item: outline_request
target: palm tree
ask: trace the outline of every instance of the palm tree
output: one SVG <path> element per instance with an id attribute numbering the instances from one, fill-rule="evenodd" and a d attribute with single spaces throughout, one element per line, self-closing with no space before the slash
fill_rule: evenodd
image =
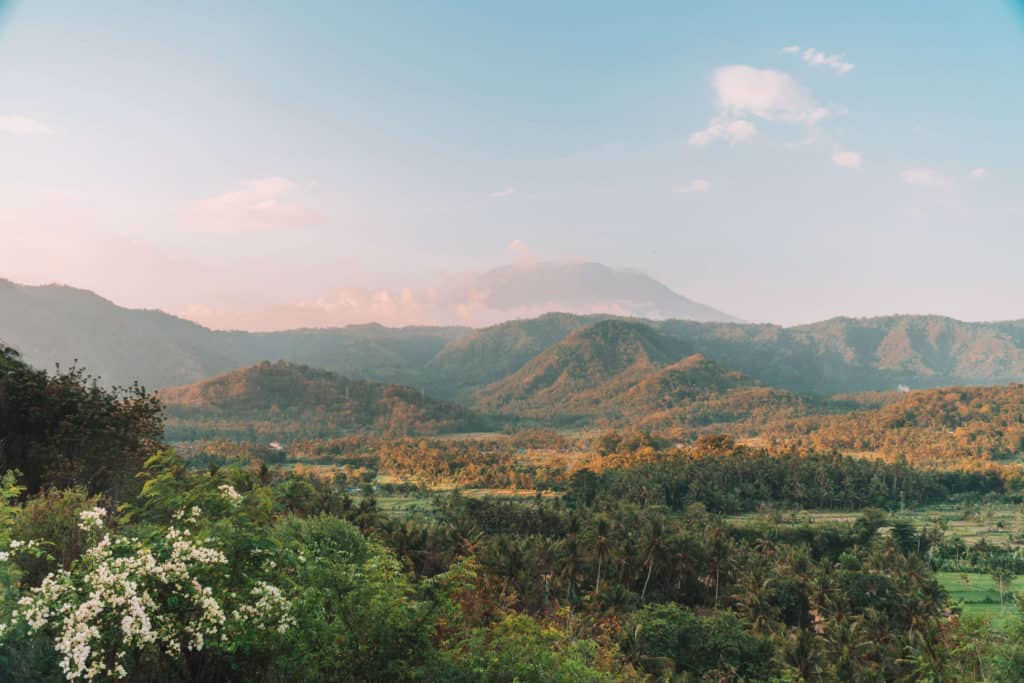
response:
<path id="1" fill-rule="evenodd" d="M 609 546 L 608 536 L 610 529 L 610 524 L 607 518 L 603 515 L 598 515 L 595 520 L 594 527 L 592 531 L 592 536 L 593 550 L 597 560 L 597 565 L 595 587 L 595 596 L 600 594 L 602 568 L 604 559 L 607 557 Z"/>
<path id="2" fill-rule="evenodd" d="M 646 593 L 653 570 L 655 560 L 661 553 L 663 547 L 665 532 L 664 520 L 658 513 L 650 516 L 644 530 L 644 535 L 641 542 L 641 546 L 648 570 L 641 593 L 641 602 L 644 602 Z"/>

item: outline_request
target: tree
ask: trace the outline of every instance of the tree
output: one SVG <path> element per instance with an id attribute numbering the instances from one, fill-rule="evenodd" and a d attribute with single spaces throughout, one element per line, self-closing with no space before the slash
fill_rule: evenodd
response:
<path id="1" fill-rule="evenodd" d="M 78 367 L 52 374 L 31 368 L 9 349 L 0 345 L 0 471 L 19 469 L 29 494 L 48 486 L 83 486 L 91 493 L 107 493 L 119 499 L 127 498 L 138 489 L 134 476 L 146 459 L 160 447 L 163 437 L 161 407 L 157 398 L 138 385 L 125 388 L 105 389 Z"/>

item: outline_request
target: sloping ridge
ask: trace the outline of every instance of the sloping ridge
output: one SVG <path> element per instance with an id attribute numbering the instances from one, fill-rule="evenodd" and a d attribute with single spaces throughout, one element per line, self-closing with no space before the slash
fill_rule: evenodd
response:
<path id="1" fill-rule="evenodd" d="M 702 394 L 727 392 L 738 388 L 759 386 L 757 382 L 739 372 L 727 369 L 698 353 L 687 357 L 655 372 L 632 388 L 624 398 L 625 402 L 636 402 L 651 408 L 657 403 L 668 405 Z"/>
<path id="2" fill-rule="evenodd" d="M 548 313 L 537 318 L 510 321 L 475 331 L 448 343 L 424 368 L 424 381 L 433 395 L 447 398 L 460 396 L 470 389 L 485 386 L 513 374 L 544 351 L 560 342 L 574 332 L 610 317 L 603 315 L 582 316 L 563 313 Z"/>
<path id="3" fill-rule="evenodd" d="M 487 410 L 523 414 L 590 412 L 603 401 L 620 394 L 655 370 L 672 364 L 689 354 L 691 346 L 682 339 L 661 334 L 646 323 L 618 320 L 606 320 L 575 332 L 559 343 L 545 351 L 510 376 L 478 391 L 475 396 L 476 405 Z"/>

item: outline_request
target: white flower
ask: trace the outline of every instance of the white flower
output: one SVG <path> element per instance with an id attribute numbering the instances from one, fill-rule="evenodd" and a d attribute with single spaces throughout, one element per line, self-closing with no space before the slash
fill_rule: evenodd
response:
<path id="1" fill-rule="evenodd" d="M 218 485 L 218 490 L 223 497 L 233 504 L 237 505 L 242 500 L 242 496 L 231 484 L 224 484 L 219 486 Z"/>

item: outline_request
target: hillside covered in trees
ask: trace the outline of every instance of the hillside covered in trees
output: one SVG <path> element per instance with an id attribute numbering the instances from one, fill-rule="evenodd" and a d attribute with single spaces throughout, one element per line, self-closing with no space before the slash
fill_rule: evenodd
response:
<path id="1" fill-rule="evenodd" d="M 998 387 L 949 387 L 903 393 L 881 407 L 851 411 L 845 414 L 821 415 L 790 421 L 779 421 L 764 430 L 763 435 L 780 443 L 789 443 L 797 446 L 856 453 L 871 453 L 934 466 L 972 462 L 1018 460 L 1024 456 L 1024 385 L 1012 384 Z"/>
<path id="2" fill-rule="evenodd" d="M 267 361 L 195 384 L 160 390 L 157 395 L 166 407 L 168 437 L 174 440 L 218 437 L 276 439 L 327 437 L 358 431 L 398 434 L 470 431 L 486 426 L 487 422 L 467 409 L 452 403 L 432 399 L 409 387 L 349 379 L 334 373 L 280 361 L 274 364 Z"/>

